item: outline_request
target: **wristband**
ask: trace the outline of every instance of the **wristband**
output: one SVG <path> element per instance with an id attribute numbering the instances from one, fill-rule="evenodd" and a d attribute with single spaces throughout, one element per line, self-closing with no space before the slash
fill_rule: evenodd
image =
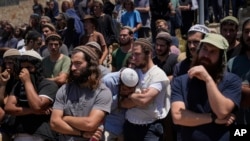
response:
<path id="1" fill-rule="evenodd" d="M 215 121 L 217 117 L 214 113 L 211 113 L 212 123 L 215 123 Z"/>

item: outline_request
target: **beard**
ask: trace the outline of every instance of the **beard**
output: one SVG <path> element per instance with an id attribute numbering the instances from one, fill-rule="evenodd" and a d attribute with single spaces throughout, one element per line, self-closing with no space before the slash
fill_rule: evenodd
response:
<path id="1" fill-rule="evenodd" d="M 164 55 L 169 54 L 169 50 L 167 49 L 162 51 L 157 51 L 156 49 L 156 55 L 159 56 L 166 56 Z"/>
<path id="2" fill-rule="evenodd" d="M 218 73 L 219 69 L 219 67 L 221 67 L 221 64 L 220 66 L 218 61 L 216 63 L 212 63 L 210 59 L 203 57 L 200 58 L 196 57 L 194 61 L 197 62 L 194 64 L 199 65 L 205 66 L 204 67 L 207 71 L 212 77 L 213 78 L 215 78 Z"/>
<path id="3" fill-rule="evenodd" d="M 129 38 L 128 40 L 121 42 L 120 40 L 120 45 L 123 46 L 127 45 L 131 43 L 131 40 Z"/>
<path id="4" fill-rule="evenodd" d="M 141 69 L 145 68 L 147 65 L 149 61 L 149 57 L 148 59 L 145 55 L 145 57 L 141 63 L 139 64 L 137 64 L 135 63 L 136 68 Z"/>
<path id="5" fill-rule="evenodd" d="M 78 84 L 86 83 L 88 80 L 89 75 L 90 77 L 90 71 L 89 70 L 85 68 L 86 69 L 83 69 L 81 70 L 79 75 L 75 75 L 74 72 L 70 71 L 70 78 L 75 82 Z"/>

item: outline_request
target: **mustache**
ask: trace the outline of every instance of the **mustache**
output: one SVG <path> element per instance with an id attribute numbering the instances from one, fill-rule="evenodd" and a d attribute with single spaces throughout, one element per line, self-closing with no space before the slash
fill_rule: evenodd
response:
<path id="1" fill-rule="evenodd" d="M 200 63 L 201 61 L 205 61 L 211 63 L 211 60 L 207 58 L 203 57 L 200 58 Z"/>

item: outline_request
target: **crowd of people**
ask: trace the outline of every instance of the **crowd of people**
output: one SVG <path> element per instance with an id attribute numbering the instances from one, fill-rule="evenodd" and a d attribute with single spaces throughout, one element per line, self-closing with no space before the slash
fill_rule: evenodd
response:
<path id="1" fill-rule="evenodd" d="M 29 23 L 15 26 L 8 20 L 0 20 L 0 122 L 0 132 L 4 141 L 96 141 L 187 141 L 230 141 L 230 127 L 236 125 L 250 125 L 250 119 L 250 26 L 250 18 L 243 20 L 241 36 L 238 36 L 239 21 L 233 10 L 233 15 L 214 15 L 215 21 L 220 23 L 220 33 L 214 33 L 206 25 L 196 24 L 195 15 L 196 6 L 193 0 L 168 0 L 164 1 L 150 0 L 65 0 L 60 4 L 55 0 L 47 0 L 44 7 L 38 0 L 34 0 L 33 11 L 29 18 Z M 179 49 L 179 40 L 175 33 L 176 29 L 181 29 L 182 38 L 186 40 L 184 52 Z"/>

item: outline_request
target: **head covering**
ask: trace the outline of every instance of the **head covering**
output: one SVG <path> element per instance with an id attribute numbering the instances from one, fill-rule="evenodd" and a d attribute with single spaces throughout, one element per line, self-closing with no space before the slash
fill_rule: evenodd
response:
<path id="1" fill-rule="evenodd" d="M 170 34 L 166 32 L 159 32 L 156 37 L 156 39 L 162 39 L 168 42 L 172 42 L 172 38 Z"/>
<path id="2" fill-rule="evenodd" d="M 98 57 L 97 53 L 96 53 L 91 47 L 87 46 L 82 45 L 84 46 L 79 46 L 74 48 L 74 50 L 79 50 L 90 56 L 93 60 L 97 60 L 98 61 L 99 60 Z"/>
<path id="3" fill-rule="evenodd" d="M 140 44 L 149 48 L 152 48 L 152 45 L 150 41 L 144 38 L 139 38 L 133 43 L 136 44 Z"/>
<path id="4" fill-rule="evenodd" d="M 235 22 L 235 24 L 239 25 L 239 22 L 237 18 L 233 16 L 227 16 L 225 17 L 219 22 L 222 23 L 226 21 L 231 21 Z"/>
<path id="5" fill-rule="evenodd" d="M 204 43 L 208 43 L 218 48 L 223 50 L 227 50 L 229 46 L 228 42 L 222 35 L 214 33 L 207 33 L 204 38 L 205 39 L 203 39 L 199 42 Z"/>
<path id="6" fill-rule="evenodd" d="M 42 61 L 42 58 L 39 53 L 33 50 L 27 50 L 29 51 L 25 51 L 22 55 L 23 56 L 30 56 Z"/>
<path id="7" fill-rule="evenodd" d="M 42 28 L 48 27 L 51 31 L 56 31 L 56 29 L 54 25 L 50 23 L 45 23 L 47 24 L 44 24 Z"/>
<path id="8" fill-rule="evenodd" d="M 126 68 L 122 70 L 120 76 L 120 78 L 123 84 L 129 87 L 135 87 L 137 84 L 139 80 L 139 79 L 138 75 L 136 71 L 130 68 Z"/>
<path id="9" fill-rule="evenodd" d="M 99 51 L 102 51 L 101 47 L 98 43 L 94 41 L 91 41 L 89 42 L 85 45 L 97 48 Z"/>
<path id="10" fill-rule="evenodd" d="M 7 49 L 9 50 L 5 51 L 4 55 L 3 53 L 3 58 L 11 56 L 20 56 L 21 55 L 19 51 L 16 49 Z"/>
<path id="11" fill-rule="evenodd" d="M 51 22 L 51 18 L 47 16 L 41 16 L 41 19 L 45 19 L 50 22 Z"/>
<path id="12" fill-rule="evenodd" d="M 57 39 L 61 40 L 61 36 L 56 33 L 51 33 L 53 34 L 49 34 L 46 38 L 46 41 L 50 39 L 51 38 L 59 38 Z"/>
<path id="13" fill-rule="evenodd" d="M 104 4 L 102 0 L 94 0 L 94 2 L 98 2 L 99 3 L 103 6 Z"/>
<path id="14" fill-rule="evenodd" d="M 85 15 L 83 19 L 83 20 L 94 19 L 96 18 L 91 15 Z"/>
<path id="15" fill-rule="evenodd" d="M 40 19 L 40 15 L 36 13 L 34 13 L 30 15 L 30 18 L 38 20 Z"/>
<path id="16" fill-rule="evenodd" d="M 109 0 L 110 3 L 114 5 L 116 5 L 116 0 Z"/>
<path id="17" fill-rule="evenodd" d="M 203 34 L 209 33 L 209 31 L 208 27 L 207 27 L 204 25 L 198 24 L 193 25 L 189 30 L 188 33 L 192 31 L 204 33 Z"/>
<path id="18" fill-rule="evenodd" d="M 59 13 L 58 16 L 55 17 L 55 19 L 59 20 L 63 20 L 61 19 L 66 20 L 68 19 L 68 18 L 66 13 Z"/>

